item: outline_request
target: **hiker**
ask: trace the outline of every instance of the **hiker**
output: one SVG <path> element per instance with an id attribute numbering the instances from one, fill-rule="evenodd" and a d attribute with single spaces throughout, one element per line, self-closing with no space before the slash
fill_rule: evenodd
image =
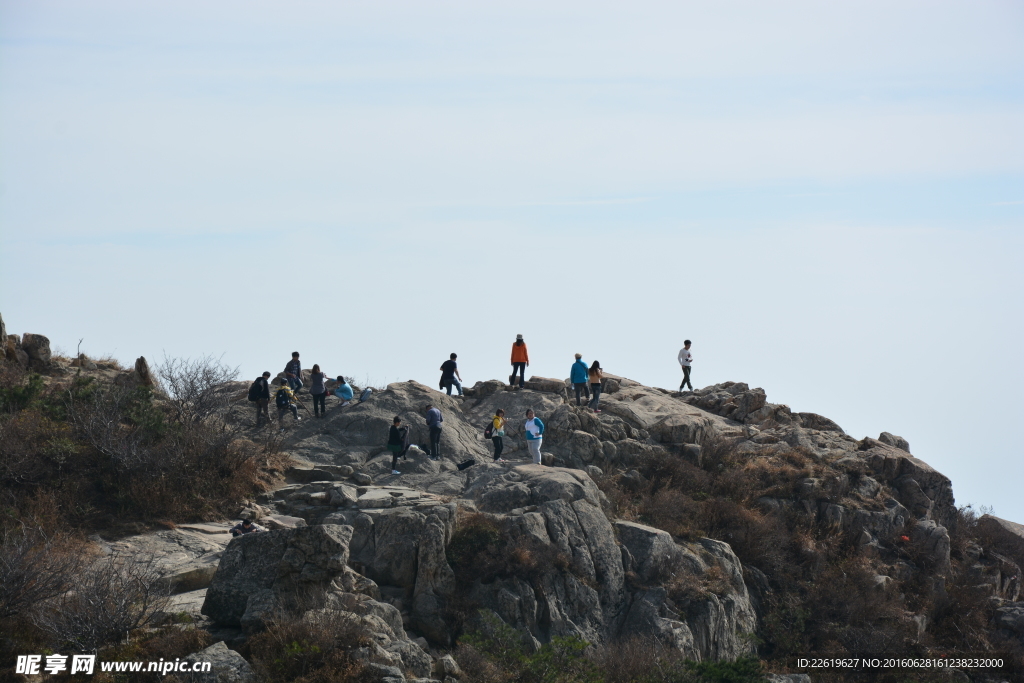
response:
<path id="1" fill-rule="evenodd" d="M 693 359 L 692 353 L 690 352 L 691 340 L 685 340 L 683 349 L 679 350 L 678 361 L 682 367 L 683 375 L 683 379 L 678 391 L 683 391 L 687 385 L 692 392 L 693 388 L 690 378 L 691 366 Z"/>
<path id="2" fill-rule="evenodd" d="M 588 369 L 580 353 L 575 353 L 575 361 L 571 368 L 570 379 L 574 389 L 577 406 L 581 405 L 581 393 L 584 394 L 589 402 L 590 398 L 588 383 Z"/>
<path id="3" fill-rule="evenodd" d="M 588 371 L 588 378 L 593 396 L 593 398 L 589 404 L 589 408 L 595 413 L 601 413 L 598 407 L 599 403 L 600 395 L 602 391 L 603 375 L 603 371 L 596 359 L 592 364 Z"/>
<path id="4" fill-rule="evenodd" d="M 301 371 L 301 364 L 299 358 L 300 353 L 296 351 L 292 353 L 292 359 L 286 365 L 284 371 L 285 378 L 290 388 L 296 393 L 300 391 L 303 386 Z"/>
<path id="5" fill-rule="evenodd" d="M 268 380 L 271 375 L 270 371 L 265 371 L 261 376 L 256 378 L 250 387 L 248 396 L 249 400 L 255 402 L 256 412 L 256 427 L 259 428 L 263 422 L 264 417 L 268 425 L 270 423 L 269 406 L 270 393 Z"/>
<path id="6" fill-rule="evenodd" d="M 454 385 L 458 392 L 458 396 L 463 396 L 463 391 L 461 381 L 461 376 L 458 371 L 456 362 L 457 354 L 451 352 L 449 360 L 444 362 L 440 367 L 442 374 L 440 382 L 440 387 L 447 390 L 447 395 L 452 395 L 452 386 Z"/>
<path id="7" fill-rule="evenodd" d="M 392 426 L 389 429 L 389 435 L 387 448 L 392 454 L 391 475 L 399 475 L 402 473 L 397 470 L 397 463 L 400 456 L 404 458 L 406 450 L 408 449 L 408 428 L 401 426 L 401 418 L 395 415 Z"/>
<path id="8" fill-rule="evenodd" d="M 427 454 L 433 460 L 440 460 L 440 442 L 443 418 L 440 411 L 429 403 L 425 408 L 426 418 L 426 422 L 429 429 L 429 440 Z"/>
<path id="9" fill-rule="evenodd" d="M 353 398 L 354 394 L 352 387 L 348 384 L 343 376 L 338 376 L 336 379 L 338 385 L 334 392 L 337 397 L 342 400 L 341 407 L 347 406 Z"/>
<path id="10" fill-rule="evenodd" d="M 310 393 L 313 399 L 314 407 L 314 417 L 324 418 L 326 414 L 325 400 L 327 394 L 326 383 L 326 373 L 321 372 L 319 364 L 314 364 L 312 368 L 311 375 Z"/>
<path id="11" fill-rule="evenodd" d="M 529 366 L 529 360 L 527 347 L 523 339 L 523 334 L 517 334 L 516 339 L 512 347 L 511 358 L 511 362 L 513 371 L 508 383 L 514 387 L 517 370 L 519 374 L 519 387 L 523 388 L 525 380 L 525 368 Z"/>
<path id="12" fill-rule="evenodd" d="M 525 430 L 527 446 L 533 458 L 534 464 L 541 464 L 541 449 L 544 426 L 543 422 L 537 417 L 532 409 L 528 409 L 526 412 Z"/>
<path id="13" fill-rule="evenodd" d="M 507 461 L 501 457 L 503 450 L 503 438 L 505 434 L 504 428 L 505 426 L 504 410 L 499 408 L 496 411 L 492 420 L 491 439 L 494 446 L 494 454 L 493 461 L 503 463 Z"/>
<path id="14" fill-rule="evenodd" d="M 236 537 L 250 533 L 264 531 L 265 529 L 253 523 L 251 519 L 245 517 L 241 522 L 230 529 L 231 537 Z"/>
<path id="15" fill-rule="evenodd" d="M 282 384 L 277 391 L 275 395 L 275 401 L 279 414 L 279 422 L 282 423 L 281 430 L 284 431 L 283 422 L 285 413 L 290 409 L 296 421 L 301 421 L 296 405 L 297 399 L 287 384 Z"/>

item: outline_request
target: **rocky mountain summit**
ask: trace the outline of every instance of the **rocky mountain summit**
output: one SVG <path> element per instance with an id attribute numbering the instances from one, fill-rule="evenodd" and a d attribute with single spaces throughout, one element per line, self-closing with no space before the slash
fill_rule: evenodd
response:
<path id="1" fill-rule="evenodd" d="M 346 407 L 331 396 L 324 419 L 285 420 L 257 430 L 245 381 L 215 385 L 219 428 L 247 443 L 271 437 L 292 463 L 265 492 L 240 502 L 232 514 L 252 518 L 269 530 L 231 539 L 226 519 L 182 520 L 171 529 L 98 542 L 107 550 L 157 557 L 157 568 L 173 598 L 165 613 L 185 613 L 230 648 L 214 647 L 235 680 L 251 680 L 254 671 L 236 651 L 278 624 L 284 615 L 351 635 L 349 654 L 371 680 L 495 680 L 463 635 L 495 639 L 512 632 L 526 657 L 558 643 L 582 642 L 593 652 L 614 652 L 632 642 L 654 656 L 706 662 L 761 659 L 778 680 L 809 680 L 793 657 L 801 653 L 846 656 L 899 652 L 924 658 L 938 651 L 997 651 L 1009 661 L 1003 673 L 963 669 L 942 680 L 1009 680 L 1023 670 L 1024 609 L 1020 588 L 1024 530 L 1019 524 L 957 508 L 949 479 L 912 454 L 907 440 L 884 431 L 878 438 L 853 438 L 831 419 L 768 402 L 765 390 L 732 381 L 681 394 L 609 375 L 598 414 L 570 402 L 568 380 L 534 377 L 520 391 L 498 380 L 480 382 L 454 398 L 414 381 L 394 383 Z M 6 337 L 8 363 L 49 374 L 48 382 L 105 371 L 109 383 L 143 385 L 151 376 L 144 358 L 131 370 L 108 371 L 86 358 L 53 360 L 44 336 Z M 412 428 L 412 443 L 428 442 L 423 410 L 428 403 L 444 415 L 439 461 L 412 448 L 394 476 L 385 443 L 393 416 Z M 523 415 L 529 407 L 545 422 L 542 465 L 530 463 L 522 432 Z M 494 462 L 483 429 L 498 407 L 506 411 L 505 463 Z M 813 680 L 844 680 L 824 671 Z"/>

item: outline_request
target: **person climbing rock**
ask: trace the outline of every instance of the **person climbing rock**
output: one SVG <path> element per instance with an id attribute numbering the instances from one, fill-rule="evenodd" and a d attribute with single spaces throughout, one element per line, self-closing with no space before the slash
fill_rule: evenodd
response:
<path id="1" fill-rule="evenodd" d="M 512 374 L 509 379 L 509 384 L 514 386 L 517 371 L 519 375 L 519 387 L 523 388 L 525 380 L 525 368 L 529 366 L 529 361 L 528 350 L 522 334 L 517 334 L 516 340 L 513 345 L 511 355 Z"/>
<path id="2" fill-rule="evenodd" d="M 310 395 L 312 396 L 314 405 L 314 417 L 324 418 L 326 414 L 326 398 L 327 392 L 326 385 L 327 373 L 321 372 L 319 364 L 314 364 L 311 373 Z"/>
<path id="3" fill-rule="evenodd" d="M 501 456 L 503 449 L 503 438 L 505 434 L 504 430 L 505 426 L 504 410 L 499 408 L 496 411 L 492 421 L 491 441 L 494 446 L 494 453 L 493 462 L 506 462 Z"/>
<path id="4" fill-rule="evenodd" d="M 683 373 L 683 379 L 679 390 L 683 392 L 684 388 L 688 386 L 692 392 L 693 387 L 690 381 L 691 366 L 693 359 L 692 353 L 690 352 L 691 340 L 685 340 L 683 348 L 679 351 L 678 360 L 681 366 Z"/>
<path id="5" fill-rule="evenodd" d="M 407 443 L 408 439 L 408 428 L 401 426 L 401 418 L 398 416 L 394 416 L 393 423 L 389 429 L 389 436 L 387 445 L 387 449 L 392 453 L 391 475 L 398 475 L 402 473 L 397 468 L 398 458 L 403 455 L 408 447 Z"/>
<path id="6" fill-rule="evenodd" d="M 275 402 L 279 415 L 279 421 L 281 424 L 281 430 L 284 431 L 283 420 L 286 412 L 290 409 L 296 421 L 301 421 L 296 405 L 297 400 L 291 389 L 286 384 L 282 384 L 278 389 L 275 395 Z"/>
<path id="7" fill-rule="evenodd" d="M 245 518 L 241 522 L 230 529 L 231 537 L 236 537 L 255 532 L 265 531 L 265 529 L 253 523 L 251 519 Z"/>
<path id="8" fill-rule="evenodd" d="M 426 423 L 429 429 L 429 441 L 427 454 L 433 460 L 440 460 L 440 443 L 443 419 L 440 410 L 428 404 L 425 408 Z"/>
<path id="9" fill-rule="evenodd" d="M 463 391 L 461 381 L 462 379 L 457 366 L 457 354 L 451 352 L 450 359 L 444 362 L 440 367 L 442 374 L 440 382 L 441 388 L 447 390 L 447 395 L 451 396 L 453 384 L 457 391 L 459 396 L 463 396 Z"/>
<path id="10" fill-rule="evenodd" d="M 334 392 L 337 397 L 342 400 L 341 408 L 347 406 L 353 398 L 354 394 L 352 387 L 347 382 L 343 376 L 338 376 L 336 379 L 338 386 L 336 387 Z"/>
<path id="11" fill-rule="evenodd" d="M 269 371 L 265 371 L 261 376 L 256 379 L 250 389 L 250 399 L 254 401 L 256 409 L 256 428 L 260 427 L 264 421 L 268 424 L 270 423 L 269 408 L 270 391 L 268 378 L 272 375 Z"/>
<path id="12" fill-rule="evenodd" d="M 600 366 L 599 361 L 595 360 L 592 364 L 588 371 L 588 379 L 593 397 L 589 404 L 589 408 L 596 413 L 601 412 L 598 407 L 603 385 L 603 371 Z"/>
<path id="13" fill-rule="evenodd" d="M 300 353 L 296 351 L 292 353 L 292 359 L 286 365 L 284 371 L 285 378 L 289 386 L 294 392 L 298 392 L 303 387 L 301 371 L 301 364 L 299 359 Z"/>
<path id="14" fill-rule="evenodd" d="M 544 429 L 544 425 L 542 421 L 535 416 L 535 412 L 531 409 L 526 410 L 526 420 L 524 425 L 526 437 L 526 442 L 533 459 L 534 464 L 541 464 L 541 451 Z"/>
<path id="15" fill-rule="evenodd" d="M 575 361 L 571 368 L 570 379 L 574 389 L 577 406 L 581 405 L 581 394 L 584 394 L 589 402 L 590 398 L 590 394 L 588 384 L 588 369 L 580 353 L 575 353 Z"/>

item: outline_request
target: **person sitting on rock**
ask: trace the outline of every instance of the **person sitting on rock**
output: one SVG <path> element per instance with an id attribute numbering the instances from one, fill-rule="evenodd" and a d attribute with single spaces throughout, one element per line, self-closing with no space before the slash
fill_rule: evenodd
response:
<path id="1" fill-rule="evenodd" d="M 334 392 L 337 397 L 342 400 L 341 407 L 347 406 L 354 396 L 353 388 L 348 384 L 343 376 L 337 376 L 337 382 L 338 386 L 335 388 Z"/>
<path id="2" fill-rule="evenodd" d="M 402 473 L 397 470 L 398 457 L 405 457 L 405 453 L 408 448 L 408 428 L 401 426 L 401 418 L 398 416 L 394 416 L 393 423 L 389 429 L 389 436 L 387 445 L 387 449 L 392 453 L 392 475 L 398 475 Z"/>
<path id="3" fill-rule="evenodd" d="M 571 368 L 570 379 L 574 389 L 576 402 L 577 407 L 581 405 L 581 393 L 584 394 L 589 402 L 590 398 L 590 393 L 588 385 L 588 368 L 580 353 L 575 353 L 575 361 Z"/>
<path id="4" fill-rule="evenodd" d="M 286 412 L 290 409 L 296 421 L 301 420 L 296 406 L 297 400 L 291 389 L 286 385 L 281 385 L 275 395 L 275 404 L 278 410 L 279 416 L 279 420 L 282 424 L 281 428 L 283 431 L 283 420 Z"/>
<path id="5" fill-rule="evenodd" d="M 231 537 L 237 537 L 245 534 L 262 531 L 267 530 L 253 523 L 251 519 L 245 517 L 241 522 L 230 529 Z"/>
<path id="6" fill-rule="evenodd" d="M 286 365 L 284 372 L 284 376 L 289 386 L 293 391 L 298 392 L 303 387 L 301 369 L 301 364 L 299 358 L 300 353 L 296 351 L 292 353 L 292 359 Z"/>

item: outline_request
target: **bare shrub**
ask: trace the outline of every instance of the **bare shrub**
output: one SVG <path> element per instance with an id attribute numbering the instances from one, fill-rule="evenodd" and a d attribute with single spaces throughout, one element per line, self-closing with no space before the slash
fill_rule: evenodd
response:
<path id="1" fill-rule="evenodd" d="M 37 626 L 49 635 L 55 647 L 69 647 L 82 651 L 94 652 L 100 647 L 114 642 L 149 622 L 154 613 L 164 608 L 167 601 L 167 592 L 154 565 L 154 558 L 115 553 L 80 573 L 73 589 L 42 604 L 32 618 Z"/>
<path id="2" fill-rule="evenodd" d="M 246 641 L 244 654 L 252 664 L 257 680 L 263 683 L 302 681 L 306 683 L 358 683 L 366 679 L 362 666 L 351 658 L 351 651 L 366 644 L 368 638 L 360 629 L 349 613 L 326 609 L 309 611 L 302 615 L 281 616 L 271 621 L 266 629 Z"/>
<path id="3" fill-rule="evenodd" d="M 43 602 L 56 598 L 65 592 L 76 578 L 81 566 L 80 544 L 66 535 L 48 535 L 41 528 L 28 528 L 0 530 L 0 619 L 7 618 L 20 614 Z"/>
<path id="4" fill-rule="evenodd" d="M 157 367 L 157 374 L 163 387 L 166 391 L 177 421 L 183 424 L 196 424 L 204 421 L 222 407 L 223 401 L 219 388 L 226 383 L 234 380 L 238 375 L 238 367 L 232 368 L 223 364 L 220 357 L 204 356 L 195 359 L 185 358 L 173 358 L 165 356 L 164 361 Z"/>

